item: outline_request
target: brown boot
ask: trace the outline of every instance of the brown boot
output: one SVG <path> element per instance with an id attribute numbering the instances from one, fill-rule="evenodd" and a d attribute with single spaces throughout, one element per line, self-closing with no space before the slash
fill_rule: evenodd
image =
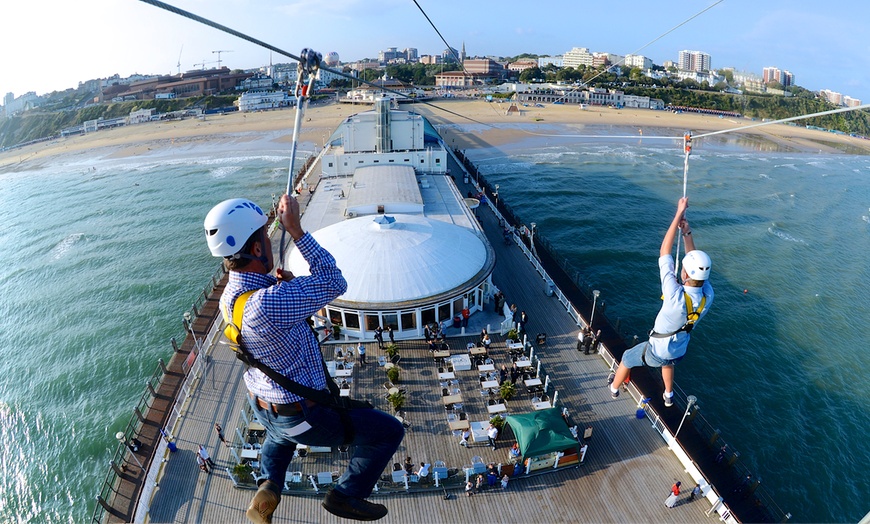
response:
<path id="1" fill-rule="evenodd" d="M 255 524 L 271 524 L 272 516 L 280 500 L 280 496 L 277 492 L 279 491 L 276 484 L 267 480 L 260 485 L 247 510 L 246 515 L 249 520 Z"/>
<path id="2" fill-rule="evenodd" d="M 330 488 L 323 501 L 321 506 L 334 515 L 344 518 L 362 521 L 370 521 L 377 520 L 387 515 L 388 511 L 386 507 L 382 505 L 371 503 L 363 499 L 347 496 Z"/>

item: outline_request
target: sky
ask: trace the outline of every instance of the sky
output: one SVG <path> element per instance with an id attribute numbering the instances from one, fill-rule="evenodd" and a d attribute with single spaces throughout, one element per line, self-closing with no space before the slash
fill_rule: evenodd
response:
<path id="1" fill-rule="evenodd" d="M 870 103 L 870 39 L 866 39 L 870 1 L 850 0 L 830 4 L 816 0 L 688 0 L 599 2 L 555 0 L 541 4 L 527 1 L 417 0 L 452 47 L 460 49 L 464 42 L 468 55 L 514 56 L 523 53 L 557 55 L 576 47 L 622 55 L 636 52 L 652 59 L 657 64 L 676 59 L 680 50 L 695 50 L 710 54 L 713 68 L 731 67 L 761 75 L 763 67 L 772 66 L 793 72 L 797 84 L 811 90 L 830 89 Z M 33 91 L 40 95 L 77 86 L 80 81 L 117 75 L 177 73 L 202 68 L 201 62 L 215 68 L 219 49 L 222 66 L 245 69 L 291 60 L 248 42 L 138 0 L 89 0 L 83 3 L 66 0 L 12 0 L 3 6 L 0 36 L 0 95 Z M 168 0 L 173 6 L 189 11 L 296 55 L 306 46 L 325 54 L 335 50 L 343 62 L 377 57 L 379 51 L 392 47 L 416 47 L 419 54 L 439 54 L 446 47 L 412 0 Z M 687 22 L 689 18 L 712 5 L 710 9 Z"/>

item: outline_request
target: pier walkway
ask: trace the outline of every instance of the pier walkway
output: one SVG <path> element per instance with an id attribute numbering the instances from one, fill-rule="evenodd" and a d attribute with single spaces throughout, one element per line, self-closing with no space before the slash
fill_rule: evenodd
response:
<path id="1" fill-rule="evenodd" d="M 385 489 L 374 497 L 388 506 L 390 513 L 382 522 L 639 522 L 657 521 L 694 522 L 706 519 L 707 500 L 683 501 L 671 510 L 663 506 L 670 487 L 678 479 L 688 491 L 694 483 L 648 421 L 635 418 L 636 406 L 628 395 L 612 401 L 605 385 L 608 367 L 601 357 L 576 352 L 577 323 L 558 301 L 545 293 L 545 284 L 516 245 L 504 245 L 497 218 L 485 207 L 477 213 L 498 258 L 492 279 L 508 299 L 529 315 L 528 333 L 546 332 L 548 336 L 545 348 L 534 347 L 542 363 L 541 375 L 550 375 L 551 392 L 558 391 L 558 406 L 567 408 L 572 419 L 582 428 L 591 425 L 594 431 L 583 465 L 512 480 L 507 490 L 490 489 L 470 498 L 451 486 L 449 501 L 439 489 L 410 492 Z M 148 504 L 150 522 L 245 522 L 244 512 L 254 491 L 235 488 L 227 470 L 235 466 L 237 450 L 231 450 L 219 442 L 212 426 L 221 424 L 230 440 L 246 404 L 243 369 L 226 345 L 219 344 L 209 352 L 209 362 L 186 408 L 175 436 L 178 451 L 169 455 L 153 497 Z M 422 341 L 401 341 L 400 346 L 402 377 L 399 384 L 408 389 L 407 419 L 411 426 L 394 460 L 401 463 L 409 455 L 415 462 L 443 460 L 451 470 L 461 468 L 478 455 L 485 462 L 505 463 L 511 436 L 505 434 L 495 451 L 477 443 L 466 450 L 449 429 L 438 390 L 437 367 Z M 321 497 L 310 484 L 304 495 L 284 496 L 272 522 L 338 522 L 320 507 Z M 378 408 L 387 409 L 382 384 L 387 378 L 375 362 L 381 354 L 374 343 L 367 343 L 369 367 L 354 367 L 351 395 L 369 399 Z M 294 461 L 290 469 L 307 475 L 319 471 L 343 471 L 347 460 L 338 451 Z M 485 418 L 485 404 L 475 383 L 477 372 L 458 375 L 469 420 Z M 211 475 L 199 471 L 195 458 L 198 445 L 204 445 L 218 465 Z M 452 353 L 463 352 L 466 343 L 477 338 L 459 335 L 453 327 L 448 332 Z M 528 397 L 521 393 L 507 405 L 510 413 L 532 411 Z M 490 302 L 487 314 L 473 314 L 468 332 L 478 334 L 481 322 L 494 319 Z M 502 337 L 496 337 L 492 352 L 497 366 L 508 362 Z M 326 344 L 327 359 L 334 348 Z"/>

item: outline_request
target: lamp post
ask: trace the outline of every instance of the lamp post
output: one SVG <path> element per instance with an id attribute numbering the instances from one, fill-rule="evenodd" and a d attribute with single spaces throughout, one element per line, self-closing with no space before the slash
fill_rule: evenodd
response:
<path id="1" fill-rule="evenodd" d="M 189 331 L 193 339 L 196 348 L 198 353 L 201 353 L 201 349 L 199 341 L 193 329 L 192 320 L 190 312 L 186 312 L 182 315 L 187 325 Z"/>
<path id="2" fill-rule="evenodd" d="M 693 395 L 689 395 L 687 398 L 687 406 L 679 426 L 677 430 L 674 435 L 674 439 L 676 440 L 678 434 L 689 412 L 692 408 L 697 402 L 697 398 Z"/>
<path id="3" fill-rule="evenodd" d="M 115 436 L 118 441 L 123 444 L 125 448 L 129 447 L 125 437 L 124 432 L 118 431 Z M 133 459 L 140 468 L 144 470 L 143 466 L 136 456 L 134 452 L 130 448 L 130 454 Z"/>
<path id="4" fill-rule="evenodd" d="M 590 331 L 593 329 L 592 325 L 593 323 L 596 306 L 597 300 L 600 294 L 600 290 L 594 290 L 592 291 L 593 295 L 593 302 L 592 311 L 590 317 L 589 327 Z"/>

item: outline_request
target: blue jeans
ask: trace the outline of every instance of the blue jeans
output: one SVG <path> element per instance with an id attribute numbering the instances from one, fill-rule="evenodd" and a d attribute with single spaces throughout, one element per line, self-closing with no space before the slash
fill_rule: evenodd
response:
<path id="1" fill-rule="evenodd" d="M 259 421 L 267 429 L 267 436 L 261 450 L 261 472 L 270 480 L 279 486 L 283 486 L 286 472 L 291 461 L 297 443 L 315 446 L 342 446 L 345 437 L 344 426 L 338 412 L 331 408 L 318 405 L 308 408 L 298 415 L 282 416 L 259 407 L 249 394 L 248 399 Z M 351 444 L 353 452 L 346 471 L 342 474 L 335 486 L 336 490 L 351 497 L 366 498 L 371 494 L 374 486 L 395 453 L 404 436 L 404 427 L 396 418 L 384 412 L 372 409 L 355 409 L 347 412 L 354 431 L 354 438 Z"/>

